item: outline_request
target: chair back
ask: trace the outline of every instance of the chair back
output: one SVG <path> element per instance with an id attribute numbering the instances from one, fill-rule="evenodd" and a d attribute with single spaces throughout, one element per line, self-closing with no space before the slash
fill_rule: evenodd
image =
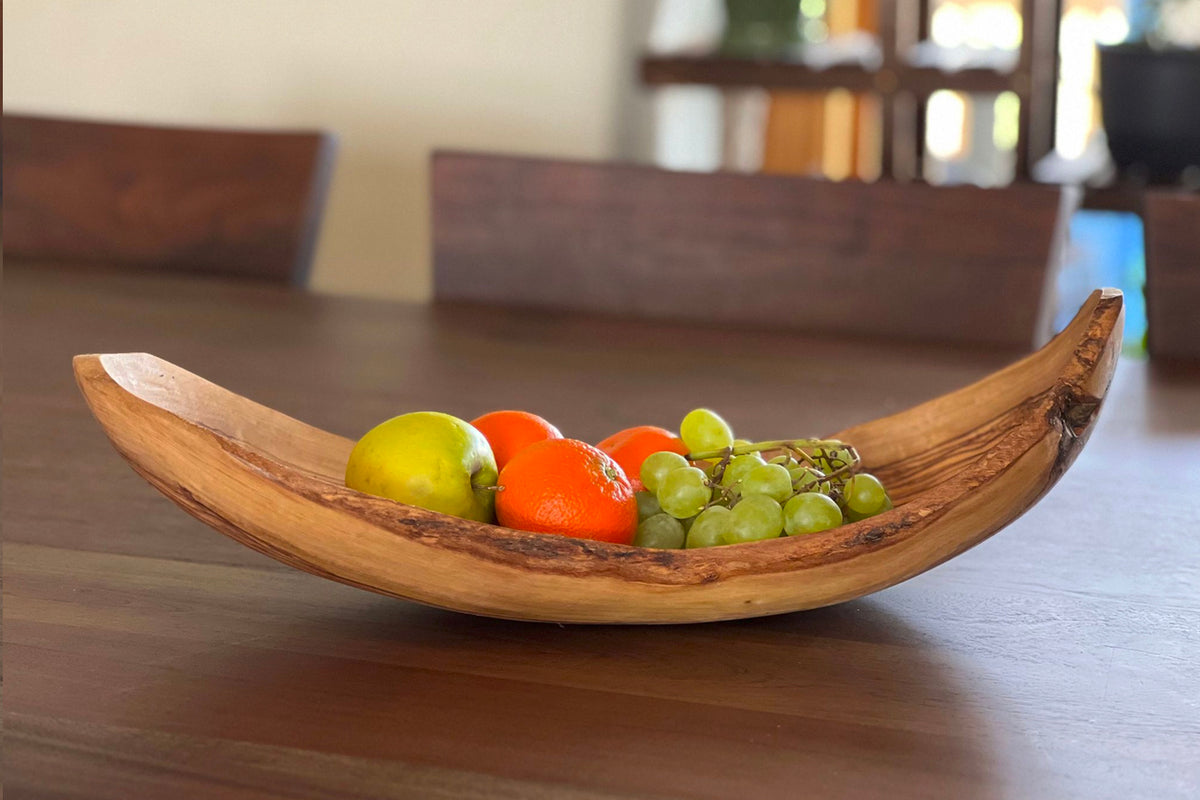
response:
<path id="1" fill-rule="evenodd" d="M 432 165 L 434 288 L 435 299 L 709 322 L 713 324 L 780 327 L 827 334 L 980 343 L 1028 349 L 1048 338 L 1065 225 L 1075 196 L 1057 187 L 1020 185 L 999 189 L 892 183 L 833 182 L 784 176 L 674 172 L 632 165 L 596 164 L 474 154 L 437 153 Z"/>
<path id="2" fill-rule="evenodd" d="M 1147 190 L 1143 200 L 1143 217 L 1145 237 L 1146 288 L 1148 349 L 1152 357 L 1180 360 L 1200 360 L 1200 195 L 1160 190 Z"/>
<path id="3" fill-rule="evenodd" d="M 333 136 L 319 132 L 262 132 L 155 127 L 4 114 L 3 121 L 4 248 L 8 256 L 31 260 L 95 261 L 121 265 L 219 273 L 302 284 L 307 280 L 332 168 L 334 149 Z"/>

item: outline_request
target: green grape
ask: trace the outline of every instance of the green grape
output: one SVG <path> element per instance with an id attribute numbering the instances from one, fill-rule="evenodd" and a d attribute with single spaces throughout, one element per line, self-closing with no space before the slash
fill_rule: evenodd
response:
<path id="1" fill-rule="evenodd" d="M 787 468 L 794 483 L 804 478 L 816 479 L 816 473 L 810 468 L 804 464 L 798 463 Z"/>
<path id="2" fill-rule="evenodd" d="M 844 502 L 848 510 L 865 517 L 874 515 L 882 511 L 888 499 L 886 492 L 880 481 L 869 473 L 860 473 L 847 480 L 843 490 Z"/>
<path id="3" fill-rule="evenodd" d="M 726 467 L 721 482 L 723 486 L 729 487 L 741 480 L 753 469 L 766 463 L 758 453 L 751 453 L 742 455 L 734 456 Z"/>
<path id="4" fill-rule="evenodd" d="M 779 503 L 766 495 L 757 494 L 744 497 L 732 508 L 729 526 L 723 537 L 725 543 L 730 544 L 768 539 L 780 536 L 783 529 L 783 511 Z"/>
<path id="5" fill-rule="evenodd" d="M 816 457 L 817 466 L 826 474 L 831 474 L 853 463 L 849 449 L 837 447 L 829 447 L 822 450 L 822 454 Z"/>
<path id="6" fill-rule="evenodd" d="M 841 510 L 835 502 L 826 495 L 815 492 L 806 492 L 795 495 L 784 505 L 784 525 L 787 535 L 797 535 L 813 533 L 839 526 L 844 522 Z"/>
<path id="7" fill-rule="evenodd" d="M 697 515 L 711 499 L 712 489 L 707 485 L 704 473 L 696 467 L 682 467 L 668 473 L 657 490 L 657 497 L 661 506 L 665 512 L 678 519 L 684 519 Z"/>
<path id="8" fill-rule="evenodd" d="M 797 464 L 796 468 L 788 470 L 795 491 L 800 492 L 813 491 L 828 494 L 831 488 L 830 482 L 825 480 L 823 475 L 806 466 Z"/>
<path id="9" fill-rule="evenodd" d="M 639 521 L 647 519 L 657 514 L 661 513 L 662 510 L 654 493 L 649 491 L 640 491 L 635 493 L 635 498 L 637 502 Z"/>
<path id="10" fill-rule="evenodd" d="M 731 510 L 723 506 L 712 506 L 700 513 L 696 518 L 687 533 L 686 548 L 692 548 L 709 547 L 724 544 L 723 537 L 729 526 Z"/>
<path id="11" fill-rule="evenodd" d="M 645 488 L 649 491 L 656 492 L 666 475 L 673 470 L 689 466 L 687 460 L 677 453 L 669 451 L 660 451 L 650 455 L 643 461 L 639 476 Z"/>
<path id="12" fill-rule="evenodd" d="M 734 439 L 731 427 L 721 417 L 711 410 L 700 408 L 689 412 L 684 418 L 680 427 L 680 436 L 691 453 L 700 453 L 719 450 L 732 446 Z"/>
<path id="13" fill-rule="evenodd" d="M 686 535 L 684 527 L 680 521 L 664 513 L 659 513 L 646 519 L 638 525 L 633 544 L 642 547 L 666 549 L 678 549 L 683 547 Z"/>
<path id="14" fill-rule="evenodd" d="M 744 497 L 752 495 L 765 495 L 780 504 L 792 494 L 792 484 L 790 476 L 786 468 L 778 464 L 764 464 L 752 468 L 742 480 L 740 489 Z"/>
<path id="15" fill-rule="evenodd" d="M 885 511 L 891 510 L 894 507 L 889 497 L 881 508 L 873 514 L 861 514 L 847 508 L 845 512 L 845 519 L 849 522 L 854 522 L 874 516 Z"/>
<path id="16" fill-rule="evenodd" d="M 747 439 L 735 438 L 732 445 L 734 448 L 745 447 L 749 446 L 753 443 Z"/>

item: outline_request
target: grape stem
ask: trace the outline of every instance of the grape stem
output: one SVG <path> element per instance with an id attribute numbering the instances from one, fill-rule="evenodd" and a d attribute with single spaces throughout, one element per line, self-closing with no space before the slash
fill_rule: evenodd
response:
<path id="1" fill-rule="evenodd" d="M 793 491 L 816 491 L 824 483 L 830 483 L 830 496 L 839 491 L 839 485 L 845 478 L 858 472 L 861 466 L 861 459 L 855 448 L 839 440 L 809 439 L 764 441 L 699 453 L 688 453 L 687 460 L 692 461 L 719 459 L 712 469 L 707 485 L 721 494 L 720 499 L 713 497 L 704 509 L 722 503 L 729 503 L 737 494 L 736 487 L 740 484 L 740 480 L 727 487 L 722 484 L 724 472 L 734 456 L 776 450 L 805 464 L 818 477 L 800 487 L 793 483 Z M 819 466 L 816 458 L 822 459 L 827 465 L 841 464 L 826 474 Z M 849 460 L 841 456 L 841 452 L 845 453 Z"/>
<path id="2" fill-rule="evenodd" d="M 854 448 L 839 440 L 825 439 L 796 439 L 794 440 L 775 440 L 753 443 L 698 453 L 689 453 L 686 458 L 693 461 L 720 458 L 731 458 L 737 455 L 774 450 L 783 450 L 804 453 L 807 459 L 811 460 L 804 451 L 831 448 L 841 448 L 847 450 L 854 461 L 858 462 L 858 456 Z"/>
<path id="3" fill-rule="evenodd" d="M 722 482 L 725 470 L 733 458 L 732 448 L 725 448 L 724 454 L 712 469 L 711 478 L 706 479 L 706 484 L 711 488 L 719 492 L 721 496 L 720 501 L 713 497 L 705 506 L 705 510 L 713 505 L 728 503 L 732 505 L 731 501 L 735 494 L 733 487 L 725 487 Z"/>

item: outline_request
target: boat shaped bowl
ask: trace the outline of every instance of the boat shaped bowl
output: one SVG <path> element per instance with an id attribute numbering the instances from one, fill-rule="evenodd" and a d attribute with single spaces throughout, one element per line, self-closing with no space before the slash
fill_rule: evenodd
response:
<path id="1" fill-rule="evenodd" d="M 571 623 L 680 623 L 724 620 L 783 613 L 843 602 L 895 585 L 967 550 L 1014 520 L 1042 497 L 1070 465 L 1086 441 L 1114 371 L 1121 344 L 1123 304 L 1118 290 L 1096 290 L 1068 327 L 1038 351 L 973 384 L 907 410 L 831 434 L 856 446 L 865 468 L 883 479 L 896 505 L 884 514 L 817 534 L 696 550 L 655 550 L 515 530 L 448 516 L 356 492 L 342 483 L 353 441 L 308 425 L 224 389 L 149 354 L 80 355 L 74 359 L 75 375 L 89 406 L 115 446 L 139 474 L 188 513 L 243 544 L 301 570 L 367 590 L 458 611 L 503 618 Z"/>

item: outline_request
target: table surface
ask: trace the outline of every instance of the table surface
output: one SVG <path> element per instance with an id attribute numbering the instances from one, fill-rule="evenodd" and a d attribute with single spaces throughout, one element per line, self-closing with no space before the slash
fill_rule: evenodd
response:
<path id="1" fill-rule="evenodd" d="M 630 424 L 671 424 L 700 402 L 723 411 L 739 433 L 757 439 L 825 432 L 903 408 L 971 381 L 1012 359 L 996 351 L 822 340 L 794 335 L 318 297 L 283 288 L 60 265 L 9 265 L 4 280 L 3 616 L 5 785 L 13 798 L 522 797 L 749 797 L 1194 798 L 1200 786 L 1200 376 L 1123 360 L 1093 436 L 1075 465 L 1036 507 L 992 539 L 922 576 L 862 600 L 820 610 L 739 622 L 673 627 L 567 627 L 476 618 L 389 599 L 297 572 L 227 539 L 177 509 L 130 470 L 108 444 L 74 387 L 69 357 L 80 352 L 149 351 L 293 416 L 353 438 L 396 412 L 433 408 L 469 418 L 492 408 L 519 407 L 542 413 L 570 436 L 593 441 Z"/>

